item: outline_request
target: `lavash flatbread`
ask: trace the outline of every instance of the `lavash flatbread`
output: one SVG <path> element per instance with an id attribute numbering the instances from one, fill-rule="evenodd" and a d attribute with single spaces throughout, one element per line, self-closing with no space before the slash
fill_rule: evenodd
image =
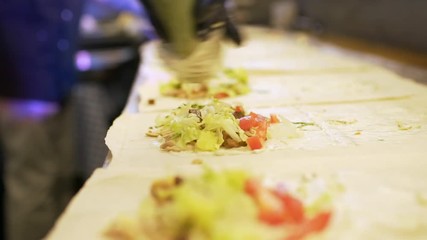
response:
<path id="1" fill-rule="evenodd" d="M 302 138 L 272 144 L 272 149 L 258 153 L 226 154 L 220 157 L 213 154 L 198 155 L 191 153 L 170 154 L 160 151 L 152 140 L 144 137 L 148 126 L 152 125 L 157 114 L 149 111 L 163 111 L 179 105 L 179 101 L 166 102 L 157 109 L 148 109 L 141 106 L 142 113 L 134 115 L 124 114 L 115 121 L 107 136 L 106 141 L 113 155 L 113 160 L 108 168 L 96 171 L 79 194 L 72 201 L 46 239 L 103 239 L 102 233 L 119 213 L 131 213 L 137 211 L 141 199 L 147 195 L 149 185 L 153 179 L 167 175 L 196 173 L 200 167 L 191 164 L 196 157 L 214 168 L 236 168 L 243 169 L 281 181 L 295 181 L 303 175 L 315 175 L 326 178 L 332 176 L 339 178 L 345 188 L 344 196 L 335 205 L 336 210 L 333 222 L 324 239 L 356 240 L 361 239 L 427 239 L 427 184 L 425 180 L 427 173 L 426 149 L 427 135 L 427 100 L 424 88 L 417 85 L 406 87 L 406 80 L 387 77 L 382 73 L 377 74 L 374 81 L 366 77 L 355 81 L 353 75 L 364 76 L 361 69 L 348 70 L 339 76 L 339 71 L 318 73 L 312 76 L 298 76 L 299 81 L 292 82 L 291 77 L 278 70 L 272 74 L 268 74 L 272 85 L 280 89 L 286 100 L 286 105 L 257 109 L 255 104 L 269 96 L 249 98 L 246 103 L 259 113 L 277 112 L 294 122 L 315 123 L 302 128 L 305 134 Z M 158 64 L 153 64 L 143 84 L 152 81 L 154 88 L 164 71 Z M 310 49 L 292 50 L 287 42 L 280 52 L 295 56 Z M 283 36 L 276 34 L 264 34 L 271 44 Z M 289 104 L 288 100 L 296 97 L 307 101 Z M 262 88 L 264 77 L 255 88 L 255 93 Z M 254 73 L 266 73 L 271 70 L 258 68 Z M 281 73 L 285 80 L 274 79 L 277 73 Z M 319 75 L 328 75 L 323 82 L 317 80 Z M 298 89 L 286 94 L 287 88 Z M 257 28 L 258 34 L 268 33 Z M 348 84 L 353 81 L 364 84 Z M 145 84 L 144 89 L 149 90 Z"/>
<path id="2" fill-rule="evenodd" d="M 253 111 L 267 116 L 271 113 L 279 114 L 292 122 L 306 124 L 300 128 L 303 136 L 291 139 L 286 137 L 269 139 L 266 143 L 264 151 L 288 150 L 293 151 L 306 151 L 342 147 L 353 147 L 367 145 L 378 142 L 391 143 L 400 143 L 413 138 L 421 140 L 427 138 L 427 110 L 425 106 L 426 98 L 422 96 L 420 99 L 412 98 L 389 101 L 380 101 L 356 103 L 313 105 L 261 108 L 247 108 L 247 111 Z M 127 158 L 129 153 L 138 156 L 158 158 L 167 158 L 174 154 L 161 152 L 158 140 L 145 136 L 146 132 L 154 123 L 158 113 L 141 113 L 139 114 L 127 114 L 118 118 L 108 132 L 106 142 L 114 158 L 119 162 Z M 176 153 L 176 155 L 194 158 L 198 156 L 229 155 L 241 154 L 246 155 L 252 155 L 248 148 L 223 150 L 213 153 L 198 153 L 186 152 Z"/>
<path id="3" fill-rule="evenodd" d="M 237 68 L 242 67 L 249 72 L 249 84 L 252 92 L 248 94 L 231 98 L 224 100 L 230 103 L 237 102 L 256 107 L 281 106 L 309 104 L 339 103 L 382 100 L 403 98 L 420 93 L 421 86 L 384 69 L 349 59 L 332 56 L 313 50 L 308 47 L 295 47 L 295 41 L 291 44 L 278 44 L 284 42 L 285 37 L 275 37 L 271 42 L 260 41 L 256 38 L 241 48 L 225 48 L 225 67 Z M 139 112 L 151 112 L 166 111 L 176 105 L 188 101 L 184 99 L 162 96 L 159 89 L 160 84 L 168 82 L 173 78 L 173 74 L 168 72 L 156 52 L 157 42 L 147 44 L 143 51 L 144 63 L 141 67 L 141 84 L 138 90 L 139 96 Z M 269 47 L 259 48 L 262 42 Z M 153 98 L 155 104 L 149 104 Z"/>
<path id="4" fill-rule="evenodd" d="M 292 154 L 288 156 L 284 155 L 279 159 L 268 158 L 249 161 L 245 165 L 241 165 L 240 169 L 249 169 L 258 175 L 269 176 L 275 181 L 283 181 L 288 183 L 297 182 L 303 174 L 297 171 L 302 168 L 307 176 L 314 174 L 320 179 L 333 177 L 339 181 L 344 188 L 343 194 L 335 199 L 333 220 L 321 239 L 344 239 L 348 240 L 365 239 L 381 239 L 385 237 L 389 239 L 426 239 L 427 214 L 425 202 L 427 187 L 424 181 L 427 167 L 421 156 L 413 152 L 406 154 L 411 160 L 402 165 L 401 157 L 384 151 L 376 155 L 364 155 L 357 151 L 347 155 L 339 151 L 332 154 L 321 151 L 308 158 Z M 122 214 L 136 214 L 142 199 L 148 194 L 151 180 L 167 175 L 190 174 L 200 171 L 200 166 L 190 165 L 188 159 L 181 159 L 180 163 L 160 171 L 155 167 L 150 167 L 149 163 L 139 162 L 138 166 L 116 167 L 106 170 L 97 170 L 86 184 L 84 189 L 76 196 L 46 239 L 103 239 L 103 233 L 116 217 Z M 218 169 L 222 163 L 212 161 L 211 164 Z M 320 191 L 324 186 L 321 181 L 316 188 Z M 374 149 L 370 147 L 359 149 L 365 152 Z"/>

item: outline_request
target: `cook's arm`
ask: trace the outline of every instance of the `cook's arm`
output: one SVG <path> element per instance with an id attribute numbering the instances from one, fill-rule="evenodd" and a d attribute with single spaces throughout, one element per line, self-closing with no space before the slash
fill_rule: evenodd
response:
<path id="1" fill-rule="evenodd" d="M 239 45 L 241 41 L 240 36 L 236 28 L 229 18 L 225 5 L 225 0 L 141 0 L 144 5 L 152 23 L 162 41 L 162 47 L 163 57 L 167 65 L 176 73 L 178 78 L 182 81 L 197 82 L 205 81 L 212 77 L 218 69 L 220 58 L 220 46 L 219 42 L 224 35 L 230 38 Z"/>

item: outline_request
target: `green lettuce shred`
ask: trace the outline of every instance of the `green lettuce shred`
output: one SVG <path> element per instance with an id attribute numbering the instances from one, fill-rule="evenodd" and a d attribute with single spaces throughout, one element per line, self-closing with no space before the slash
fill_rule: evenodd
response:
<path id="1" fill-rule="evenodd" d="M 214 100 L 205 105 L 188 103 L 182 105 L 175 109 L 169 114 L 159 116 L 156 120 L 156 125 L 154 131 L 158 132 L 160 136 L 169 141 L 173 141 L 178 148 L 185 150 L 193 146 L 195 151 L 215 151 L 220 148 L 224 141 L 223 133 L 226 133 L 237 142 L 246 141 L 247 137 L 244 132 L 239 126 L 238 120 L 233 115 L 234 109 L 229 105 L 218 100 Z"/>
<path id="2" fill-rule="evenodd" d="M 219 75 L 218 79 L 214 79 L 208 83 L 206 92 L 203 97 L 213 97 L 218 94 L 225 94 L 229 97 L 233 97 L 246 94 L 250 92 L 250 90 L 247 71 L 243 69 L 226 69 Z M 166 83 L 160 85 L 160 94 L 167 96 L 174 96 L 177 91 L 182 91 L 183 95 L 187 96 L 189 98 L 193 98 L 192 96 L 194 91 L 198 92 L 197 91 L 202 88 L 200 83 L 189 83 L 181 82 L 177 79 L 173 79 Z"/>
<path id="3" fill-rule="evenodd" d="M 248 174 L 242 171 L 229 171 L 217 172 L 207 168 L 201 177 L 185 178 L 182 184 L 169 190 L 173 200 L 164 204 L 159 206 L 153 201 L 149 201 L 142 205 L 140 218 L 143 229 L 161 229 L 161 231 L 154 231 L 150 234 L 157 235 L 155 239 L 190 239 L 233 240 L 237 239 L 254 240 L 259 240 L 278 239 L 277 236 L 273 237 L 268 237 L 277 233 L 267 226 L 260 225 L 258 218 L 257 208 L 253 200 L 243 191 L 245 181 L 249 178 Z M 153 219 L 156 219 L 156 223 L 153 223 Z"/>

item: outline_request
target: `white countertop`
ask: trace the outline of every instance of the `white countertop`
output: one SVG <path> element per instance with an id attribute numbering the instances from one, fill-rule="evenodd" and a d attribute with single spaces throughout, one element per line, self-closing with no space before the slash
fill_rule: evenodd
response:
<path id="1" fill-rule="evenodd" d="M 254 91 L 249 95 L 237 99 L 250 109 L 264 114 L 279 113 L 292 121 L 314 122 L 315 126 L 302 129 L 303 136 L 297 139 L 284 139 L 280 141 L 270 141 L 265 150 L 255 153 L 247 151 L 224 151 L 219 154 L 207 153 L 169 153 L 160 151 L 155 140 L 146 137 L 145 133 L 163 107 L 178 106 L 179 102 L 165 101 L 148 87 L 156 86 L 157 80 L 166 81 L 168 75 L 153 56 L 155 43 L 150 44 L 143 51 L 145 58 L 125 111 L 114 123 L 105 139 L 111 151 L 111 162 L 107 168 L 97 170 L 73 200 L 49 235 L 47 239 L 103 239 L 102 233 L 119 214 L 137 211 L 141 200 L 147 195 L 150 183 L 153 179 L 167 175 L 198 173 L 201 167 L 191 163 L 196 158 L 217 169 L 230 168 L 240 168 L 280 181 L 294 181 L 307 174 L 314 174 L 322 178 L 337 178 L 344 185 L 346 190 L 342 198 L 337 201 L 335 217 L 324 239 L 427 239 L 427 88 L 366 62 L 323 53 L 298 36 L 289 36 L 263 29 L 249 27 L 248 34 L 253 39 L 241 49 L 226 51 L 226 66 L 241 66 L 248 70 Z M 148 108 L 140 101 L 148 88 L 165 105 L 158 108 Z M 268 94 L 263 97 L 263 80 Z M 166 79 L 156 79 L 157 75 Z"/>

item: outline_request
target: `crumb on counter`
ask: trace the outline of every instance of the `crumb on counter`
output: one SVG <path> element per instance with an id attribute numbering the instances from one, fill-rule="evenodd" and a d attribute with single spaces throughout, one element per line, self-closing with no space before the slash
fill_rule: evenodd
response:
<path id="1" fill-rule="evenodd" d="M 427 195 L 426 195 L 422 193 L 416 193 L 416 198 L 417 202 L 419 205 L 427 207 Z"/>
<path id="2" fill-rule="evenodd" d="M 194 159 L 192 162 L 192 164 L 196 165 L 200 165 L 203 164 L 203 160 L 201 159 Z"/>
<path id="3" fill-rule="evenodd" d="M 397 121 L 396 123 L 399 130 L 404 131 L 410 130 L 414 127 L 409 124 L 405 123 L 401 121 Z"/>
<path id="4" fill-rule="evenodd" d="M 154 98 L 150 98 L 149 100 L 148 98 L 148 105 L 155 105 L 156 102 Z"/>
<path id="5" fill-rule="evenodd" d="M 356 119 L 346 120 L 342 120 L 330 119 L 332 120 L 327 120 L 328 123 L 332 125 L 349 125 L 354 124 L 358 121 Z"/>

